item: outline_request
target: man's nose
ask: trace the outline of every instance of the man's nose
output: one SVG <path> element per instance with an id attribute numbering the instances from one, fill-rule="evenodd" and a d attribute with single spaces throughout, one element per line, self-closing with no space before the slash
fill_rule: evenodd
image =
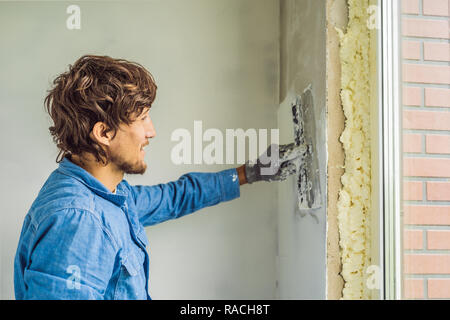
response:
<path id="1" fill-rule="evenodd" d="M 146 137 L 149 138 L 154 138 L 156 135 L 156 131 L 155 129 L 152 121 L 150 117 L 150 120 L 146 128 Z"/>

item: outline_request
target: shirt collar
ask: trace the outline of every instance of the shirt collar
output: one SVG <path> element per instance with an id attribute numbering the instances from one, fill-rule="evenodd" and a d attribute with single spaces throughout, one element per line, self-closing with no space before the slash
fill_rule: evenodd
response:
<path id="1" fill-rule="evenodd" d="M 122 206 L 126 200 L 127 196 L 127 192 L 121 187 L 121 183 L 118 184 L 116 188 L 116 193 L 112 193 L 109 189 L 96 178 L 87 171 L 74 163 L 66 156 L 60 163 L 58 170 L 62 173 L 72 177 L 76 179 L 88 187 L 92 191 L 99 196 L 107 200 L 112 202 L 118 206 Z"/>

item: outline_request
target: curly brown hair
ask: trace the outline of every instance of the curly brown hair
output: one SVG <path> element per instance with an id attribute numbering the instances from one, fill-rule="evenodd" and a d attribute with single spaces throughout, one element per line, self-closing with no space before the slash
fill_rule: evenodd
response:
<path id="1" fill-rule="evenodd" d="M 57 163 L 61 162 L 66 155 L 79 155 L 84 152 L 92 153 L 100 163 L 108 163 L 108 157 L 104 149 L 95 141 L 91 139 L 90 133 L 97 122 L 106 123 L 114 138 L 121 123 L 131 124 L 146 108 L 150 108 L 155 99 L 157 87 L 152 75 L 140 64 L 122 59 L 115 59 L 108 56 L 84 55 L 75 62 L 73 66 L 69 64 L 69 70 L 59 75 L 53 82 L 54 86 L 49 90 L 44 102 L 47 112 L 51 115 L 54 125 L 48 128 L 59 150 L 56 160 Z"/>

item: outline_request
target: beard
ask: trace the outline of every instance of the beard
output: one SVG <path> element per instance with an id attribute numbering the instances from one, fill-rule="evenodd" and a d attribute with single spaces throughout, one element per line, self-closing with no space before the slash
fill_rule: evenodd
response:
<path id="1" fill-rule="evenodd" d="M 111 156 L 110 154 L 110 162 L 114 164 L 117 168 L 127 174 L 141 174 L 141 175 L 145 173 L 147 166 L 144 161 L 136 160 L 138 161 L 132 162 L 128 161 L 125 159 L 120 155 L 116 155 L 112 154 Z"/>

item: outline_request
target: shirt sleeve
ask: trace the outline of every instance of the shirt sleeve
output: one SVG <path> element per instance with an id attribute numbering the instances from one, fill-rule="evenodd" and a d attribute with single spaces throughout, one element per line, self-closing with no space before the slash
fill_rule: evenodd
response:
<path id="1" fill-rule="evenodd" d="M 107 286 L 112 275 L 116 252 L 115 247 L 92 212 L 75 209 L 66 209 L 49 216 L 38 226 L 34 243 L 30 253 L 30 264 L 24 269 L 24 279 L 26 290 L 24 299 L 54 300 L 69 299 L 85 300 L 92 299 L 103 299 Z"/>
<path id="2" fill-rule="evenodd" d="M 170 219 L 178 218 L 203 208 L 240 197 L 240 188 L 238 176 L 236 169 L 229 169 L 214 173 L 201 173 L 195 172 L 186 174 L 180 177 L 177 181 L 151 186 L 128 186 L 131 191 L 132 196 L 140 221 L 144 226 L 148 226 L 160 223 Z"/>

